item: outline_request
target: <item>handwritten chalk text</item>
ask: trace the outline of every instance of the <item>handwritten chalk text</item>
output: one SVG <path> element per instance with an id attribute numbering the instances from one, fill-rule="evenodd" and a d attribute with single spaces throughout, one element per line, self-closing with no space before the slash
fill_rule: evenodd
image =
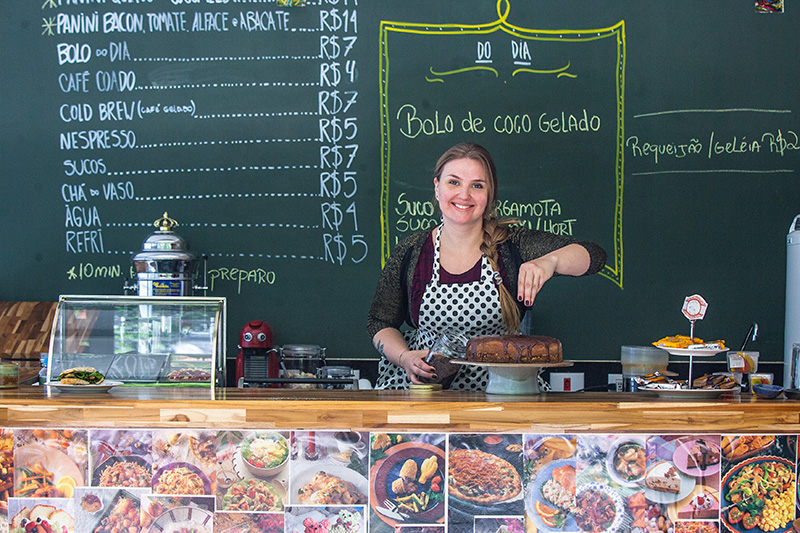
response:
<path id="1" fill-rule="evenodd" d="M 258 285 L 271 285 L 275 283 L 276 279 L 276 275 L 274 271 L 270 271 L 260 268 L 253 269 L 225 268 L 210 269 L 208 273 L 210 280 L 210 290 L 213 291 L 215 286 L 218 282 L 233 282 L 237 284 L 237 293 L 241 294 L 241 288 L 243 283 L 248 283 Z"/>
<path id="2" fill-rule="evenodd" d="M 598 132 L 601 128 L 600 116 L 592 114 L 585 109 L 574 112 L 563 110 L 554 113 L 542 112 L 538 116 L 526 113 L 507 115 L 498 114 L 488 121 L 469 110 L 463 118 L 455 117 L 451 114 L 436 110 L 426 116 L 422 115 L 413 104 L 407 103 L 398 108 L 396 118 L 400 133 L 405 137 L 412 138 L 423 136 L 445 135 L 454 133 L 456 127 L 460 127 L 463 132 L 481 134 L 485 133 L 489 124 L 492 132 L 508 135 L 535 134 L 539 133 L 554 134 L 577 134 Z"/>

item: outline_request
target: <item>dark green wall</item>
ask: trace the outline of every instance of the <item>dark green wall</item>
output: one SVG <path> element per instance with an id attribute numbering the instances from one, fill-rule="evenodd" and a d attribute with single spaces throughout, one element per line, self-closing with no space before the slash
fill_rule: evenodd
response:
<path id="1" fill-rule="evenodd" d="M 710 305 L 695 334 L 739 345 L 752 320 L 760 323 L 763 359 L 782 359 L 786 231 L 798 211 L 798 22 L 796 13 L 757 14 L 751 3 L 606 1 L 322 1 L 288 9 L 271 2 L 75 2 L 55 1 L 2 4 L 2 107 L 0 300 L 55 300 L 59 294 L 118 294 L 152 221 L 168 210 L 194 251 L 208 255 L 215 295 L 229 298 L 229 352 L 234 351 L 239 329 L 249 319 L 266 319 L 274 325 L 276 343 L 320 343 L 335 357 L 373 355 L 363 324 L 381 264 L 396 239 L 409 229 L 433 225 L 431 172 L 438 155 L 457 141 L 472 140 L 488 146 L 498 163 L 503 211 L 530 225 L 600 242 L 610 255 L 602 275 L 578 280 L 554 279 L 537 300 L 532 318 L 534 332 L 560 337 L 569 359 L 615 359 L 622 344 L 641 344 L 690 329 L 679 309 L 685 296 L 700 293 Z M 69 175 L 72 162 L 89 161 L 83 175 Z M 229 279 L 232 269 L 254 273 L 241 282 Z M 98 29 L 74 26 L 92 21 L 97 12 Z M 63 120 L 62 108 L 76 119 Z"/>

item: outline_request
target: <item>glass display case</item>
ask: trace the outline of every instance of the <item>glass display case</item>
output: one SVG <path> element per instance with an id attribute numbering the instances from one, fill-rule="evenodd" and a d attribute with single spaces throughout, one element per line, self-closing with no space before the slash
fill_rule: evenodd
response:
<path id="1" fill-rule="evenodd" d="M 143 296 L 80 296 L 66 295 L 59 298 L 52 329 L 47 372 L 47 383 L 52 382 L 64 370 L 76 367 L 92 367 L 104 374 L 107 380 L 129 385 L 225 386 L 226 298 L 177 296 L 173 297 Z"/>

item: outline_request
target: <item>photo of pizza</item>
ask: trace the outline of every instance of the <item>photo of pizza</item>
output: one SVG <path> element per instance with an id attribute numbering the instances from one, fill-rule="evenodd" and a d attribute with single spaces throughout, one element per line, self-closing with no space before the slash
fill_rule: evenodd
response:
<path id="1" fill-rule="evenodd" d="M 506 460 L 490 453 L 475 449 L 452 449 L 449 454 L 448 465 L 449 472 L 448 479 L 449 495 L 462 501 L 478 505 L 489 505 L 506 501 L 519 495 L 522 488 L 521 478 L 515 467 Z"/>

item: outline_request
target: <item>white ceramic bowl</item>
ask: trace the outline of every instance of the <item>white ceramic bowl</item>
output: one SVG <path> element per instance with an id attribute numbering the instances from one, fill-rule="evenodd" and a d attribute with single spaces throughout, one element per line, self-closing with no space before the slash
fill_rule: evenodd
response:
<path id="1" fill-rule="evenodd" d="M 260 432 L 243 440 L 240 448 L 241 458 L 244 465 L 253 475 L 264 478 L 273 477 L 279 473 L 288 463 L 289 455 L 289 444 L 286 438 L 282 434 L 271 432 L 266 433 Z M 251 447 L 253 443 L 262 440 L 271 440 L 278 444 L 283 450 L 282 455 L 276 458 L 276 460 L 268 464 L 260 464 L 258 459 L 252 455 Z"/>

